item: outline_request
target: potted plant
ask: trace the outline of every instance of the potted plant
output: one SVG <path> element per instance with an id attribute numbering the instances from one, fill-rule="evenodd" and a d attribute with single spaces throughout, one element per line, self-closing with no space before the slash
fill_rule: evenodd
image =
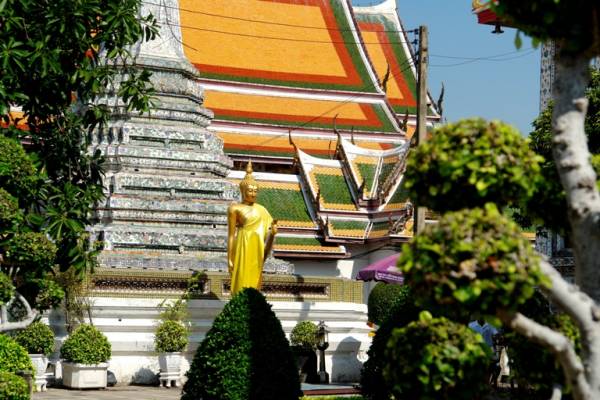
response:
<path id="1" fill-rule="evenodd" d="M 47 356 L 53 352 L 54 346 L 54 334 L 50 327 L 43 323 L 38 321 L 31 324 L 26 328 L 18 333 L 15 338 L 16 342 L 26 349 L 32 362 L 34 369 L 34 382 L 38 391 L 45 391 L 47 382 L 45 374 L 48 363 Z"/>
<path id="2" fill-rule="evenodd" d="M 181 362 L 182 356 L 181 352 L 185 349 L 188 343 L 188 330 L 182 321 L 187 315 L 186 305 L 183 300 L 179 300 L 172 304 L 160 303 L 166 308 L 160 315 L 160 321 L 155 333 L 155 349 L 159 354 L 159 366 L 160 370 L 159 379 L 166 387 L 170 387 L 172 382 L 175 387 L 179 386 L 181 374 Z"/>
<path id="3" fill-rule="evenodd" d="M 63 344 L 61 348 L 61 356 L 64 360 L 62 364 L 63 372 L 63 383 L 66 387 L 79 389 L 86 388 L 105 388 L 107 385 L 107 374 L 108 364 L 107 362 L 111 355 L 111 346 L 106 336 L 99 331 L 96 327 L 88 324 L 83 324 L 76 328 Z"/>
<path id="4" fill-rule="evenodd" d="M 317 360 L 315 351 L 317 338 L 316 336 L 318 328 L 316 324 L 310 321 L 300 321 L 292 330 L 290 336 L 291 348 L 296 360 L 301 382 L 307 381 L 309 382 L 314 381 L 317 374 L 316 365 Z"/>

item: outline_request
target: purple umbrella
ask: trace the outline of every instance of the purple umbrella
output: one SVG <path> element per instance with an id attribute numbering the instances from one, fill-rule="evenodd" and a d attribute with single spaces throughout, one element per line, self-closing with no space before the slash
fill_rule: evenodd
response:
<path id="1" fill-rule="evenodd" d="M 386 283 L 402 284 L 404 280 L 402 273 L 397 267 L 396 264 L 400 254 L 393 254 L 378 261 L 364 268 L 358 272 L 356 279 L 366 281 L 374 280 L 388 282 Z"/>

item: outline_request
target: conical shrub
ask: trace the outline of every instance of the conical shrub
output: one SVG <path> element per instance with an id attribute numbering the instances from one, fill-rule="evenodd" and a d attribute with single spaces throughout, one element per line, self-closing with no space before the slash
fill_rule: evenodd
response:
<path id="1" fill-rule="evenodd" d="M 216 318 L 206 337 L 197 350 L 190 369 L 187 374 L 188 380 L 184 386 L 181 400 L 297 400 L 300 394 L 298 374 L 288 342 L 283 332 L 280 322 L 262 294 L 254 289 L 247 288 L 235 295 Z"/>

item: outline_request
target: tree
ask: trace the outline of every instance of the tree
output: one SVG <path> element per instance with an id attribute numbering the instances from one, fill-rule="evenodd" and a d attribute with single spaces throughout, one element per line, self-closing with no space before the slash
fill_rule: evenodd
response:
<path id="1" fill-rule="evenodd" d="M 152 91 L 149 81 L 149 73 L 135 68 L 130 62 L 130 47 L 138 41 L 155 39 L 157 28 L 154 17 L 140 15 L 140 0 L 88 0 L 84 2 L 65 0 L 46 1 L 28 0 L 1 0 L 0 7 L 0 136 L 9 148 L 2 146 L 0 157 L 1 212 L 15 211 L 13 216 L 0 224 L 0 267 L 17 289 L 15 293 L 27 310 L 27 318 L 20 323 L 7 324 L 6 308 L 4 303 L 0 324 L 0 331 L 26 325 L 35 315 L 28 304 L 41 305 L 37 298 L 49 284 L 54 264 L 62 271 L 72 268 L 81 274 L 92 269 L 95 261 L 95 250 L 89 243 L 85 227 L 89 224 L 94 204 L 102 198 L 101 154 L 87 155 L 88 139 L 107 122 L 111 109 L 95 100 L 104 93 L 113 92 L 127 105 L 126 110 L 142 112 L 149 110 Z M 32 258 L 25 269 L 14 256 L 18 238 L 26 233 L 42 244 L 42 237 L 48 239 L 47 250 L 54 253 L 51 258 L 48 252 L 43 264 Z M 26 169 L 19 165 L 15 156 L 24 161 Z M 26 144 L 28 154 L 24 153 L 19 142 Z M 22 116 L 10 110 L 21 110 Z"/>
<path id="2" fill-rule="evenodd" d="M 420 237 L 416 237 L 399 262 L 407 276 L 417 286 L 416 295 L 421 294 L 421 301 L 447 305 L 441 310 L 453 308 L 479 309 L 495 317 L 508 327 L 549 349 L 560 363 L 575 399 L 600 399 L 600 223 L 600 199 L 585 133 L 585 118 L 589 102 L 584 95 L 589 82 L 589 66 L 591 58 L 600 54 L 600 3 L 595 0 L 540 0 L 524 2 L 520 0 L 502 0 L 490 3 L 497 13 L 537 41 L 554 40 L 558 46 L 552 120 L 552 153 L 565 195 L 575 262 L 575 279 L 579 287 L 568 283 L 547 261 L 528 255 L 519 258 L 513 251 L 526 245 L 513 238 L 498 236 L 497 226 L 510 226 L 510 221 L 501 215 L 497 207 L 487 204 L 483 210 L 461 210 L 443 217 L 438 225 L 429 229 Z M 573 320 L 579 331 L 581 339 L 581 353 L 577 354 L 573 344 L 566 335 L 523 314 L 519 308 L 534 292 L 534 286 L 538 286 L 551 301 Z M 455 159 L 460 161 L 447 163 L 447 168 L 459 167 L 455 175 L 450 171 L 443 172 L 453 181 L 423 182 L 427 186 L 447 187 L 468 179 L 473 174 L 465 175 L 462 161 L 469 151 L 478 151 L 482 157 L 486 155 L 467 141 L 463 144 L 442 152 L 440 146 L 428 148 L 436 154 L 432 157 Z M 488 176 L 478 179 L 476 174 L 471 184 L 484 189 L 487 184 L 502 184 Z M 510 150 L 490 148 L 486 156 L 495 159 L 510 156 Z M 451 257 L 440 247 L 441 243 L 448 240 L 456 242 Z M 471 236 L 469 230 L 480 224 L 483 229 L 487 219 L 491 222 L 479 235 Z M 515 178 L 522 177 L 526 170 L 518 167 L 508 171 Z M 484 251 L 471 245 L 474 239 L 487 241 Z M 457 133 L 470 127 L 458 125 L 447 134 Z M 427 173 L 413 176 L 414 182 L 427 178 Z M 531 277 L 529 282 L 522 279 L 523 273 Z M 439 194 L 429 191 L 429 195 L 435 197 Z M 422 171 L 427 171 L 426 167 L 419 165 Z M 487 190 L 478 190 L 478 196 Z M 418 198 L 427 198 L 422 192 Z M 409 159 L 407 171 L 412 167 Z M 469 198 L 471 207 L 476 204 Z"/>
<path id="3" fill-rule="evenodd" d="M 552 102 L 547 108 L 543 110 L 533 123 L 534 130 L 528 135 L 531 140 L 530 147 L 538 154 L 544 157 L 544 161 L 540 164 L 541 166 L 544 183 L 538 187 L 533 199 L 524 207 L 525 216 L 546 227 L 563 234 L 568 234 L 569 226 L 565 194 L 558 175 L 552 152 L 552 116 L 554 108 Z M 589 150 L 592 155 L 592 165 L 597 173 L 600 169 L 600 68 L 590 68 L 590 81 L 586 91 L 586 96 L 589 102 L 587 114 L 585 120 L 585 132 L 587 137 Z"/>
<path id="4" fill-rule="evenodd" d="M 502 0 L 497 8 L 499 13 L 512 19 L 517 27 L 538 40 L 555 40 L 560 50 L 556 58 L 556 71 L 552 122 L 553 130 L 553 155 L 565 193 L 575 260 L 575 279 L 580 289 L 565 282 L 555 270 L 542 261 L 542 268 L 552 280 L 552 286 L 545 291 L 549 298 L 574 320 L 581 334 L 583 360 L 576 358 L 572 343 L 563 335 L 546 329 L 517 313 L 508 313 L 502 316 L 503 322 L 520 333 L 525 334 L 552 350 L 560 361 L 568 381 L 572 384 L 574 397 L 579 399 L 600 398 L 600 232 L 600 199 L 585 133 L 585 118 L 589 102 L 585 95 L 589 80 L 589 67 L 591 58 L 600 55 L 600 3 L 594 0 L 540 0 L 525 2 L 517 0 Z"/>

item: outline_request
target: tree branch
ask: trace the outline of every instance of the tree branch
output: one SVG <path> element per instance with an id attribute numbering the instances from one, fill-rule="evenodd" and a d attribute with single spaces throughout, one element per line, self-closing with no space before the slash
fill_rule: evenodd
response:
<path id="1" fill-rule="evenodd" d="M 575 285 L 568 283 L 547 261 L 542 260 L 540 267 L 543 273 L 551 279 L 552 287 L 541 287 L 542 291 L 558 306 L 567 314 L 572 318 L 579 329 L 581 335 L 584 364 L 587 378 L 592 387 L 598 383 L 597 371 L 596 367 L 600 366 L 600 307 L 586 294 Z"/>
<path id="2" fill-rule="evenodd" d="M 573 388 L 573 394 L 575 399 L 580 400 L 594 400 L 592 389 L 586 379 L 583 365 L 576 353 L 570 340 L 564 335 L 536 322 L 520 313 L 511 312 L 504 310 L 500 310 L 497 315 L 507 326 L 531 340 L 540 344 L 545 347 L 555 355 L 559 361 L 563 369 L 567 381 Z"/>
<path id="3" fill-rule="evenodd" d="M 557 305 L 574 320 L 577 325 L 583 330 L 596 329 L 597 322 L 595 320 L 596 313 L 600 313 L 600 310 L 596 310 L 597 306 L 590 296 L 587 295 L 576 286 L 566 281 L 556 269 L 545 260 L 540 261 L 540 269 L 551 281 L 551 287 L 541 287 L 541 290 Z"/>
<path id="4" fill-rule="evenodd" d="M 16 300 L 21 301 L 25 308 L 27 313 L 25 318 L 19 321 L 13 322 L 8 322 L 8 319 L 2 321 L 0 325 L 0 332 L 12 331 L 13 330 L 24 329 L 33 322 L 38 315 L 37 311 L 33 310 L 32 309 L 26 299 L 22 295 L 15 291 L 15 296 Z"/>

